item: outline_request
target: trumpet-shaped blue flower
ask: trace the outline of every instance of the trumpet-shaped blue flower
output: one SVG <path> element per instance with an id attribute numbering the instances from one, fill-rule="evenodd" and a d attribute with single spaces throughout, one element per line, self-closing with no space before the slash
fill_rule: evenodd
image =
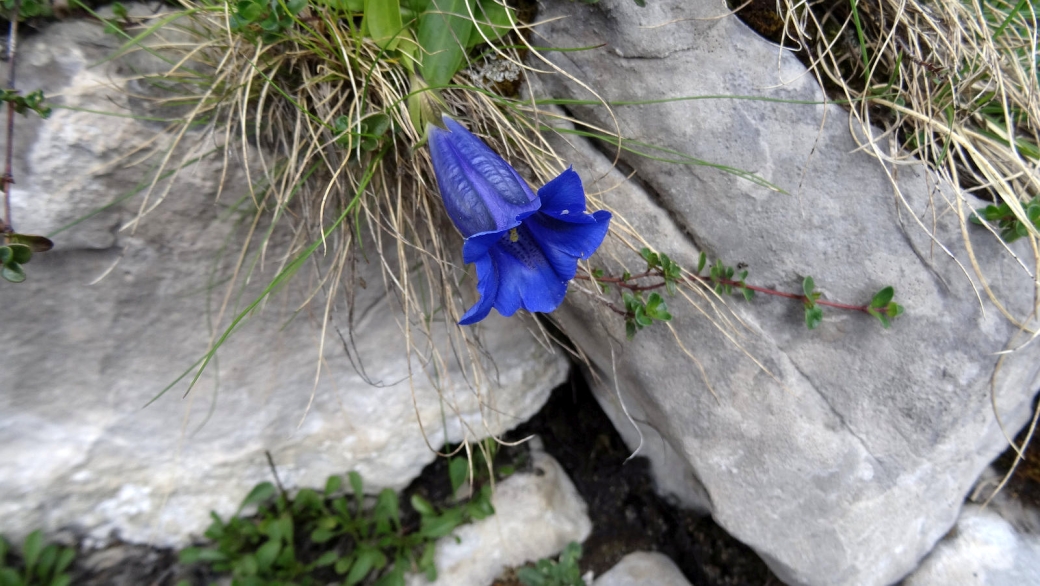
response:
<path id="1" fill-rule="evenodd" d="M 481 321 L 494 307 L 503 316 L 510 316 L 521 308 L 533 312 L 551 312 L 557 308 L 566 294 L 567 284 L 576 274 L 578 259 L 586 259 L 599 247 L 607 232 L 612 214 L 606 211 L 586 212 L 585 194 L 578 174 L 569 168 L 535 193 L 511 166 L 478 138 L 446 115 L 443 119 L 446 129 L 432 127 L 429 134 L 430 152 L 441 196 L 449 216 L 464 237 L 463 260 L 476 265 L 480 300 L 464 314 L 459 323 L 465 325 Z"/>

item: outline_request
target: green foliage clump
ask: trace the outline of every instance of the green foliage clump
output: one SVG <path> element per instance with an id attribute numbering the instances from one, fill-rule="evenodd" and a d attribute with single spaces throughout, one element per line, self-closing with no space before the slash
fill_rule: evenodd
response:
<path id="1" fill-rule="evenodd" d="M 43 17 L 49 17 L 53 15 L 52 2 L 49 0 L 22 0 L 19 7 L 18 14 L 19 21 L 30 18 Z M 16 0 L 0 0 L 2 3 L 2 12 L 5 18 L 9 20 L 15 9 Z"/>
<path id="2" fill-rule="evenodd" d="M 21 283 L 27 278 L 22 266 L 30 261 L 34 252 L 45 252 L 53 248 L 53 243 L 47 238 L 35 235 L 19 234 L 11 232 L 3 235 L 2 241 L 6 244 L 0 244 L 0 277 L 12 283 Z"/>
<path id="3" fill-rule="evenodd" d="M 292 498 L 269 482 L 260 483 L 245 498 L 237 514 L 226 522 L 213 512 L 213 522 L 204 534 L 212 545 L 187 548 L 180 553 L 181 563 L 207 563 L 214 571 L 231 573 L 233 586 L 316 585 L 334 582 L 352 586 L 366 580 L 379 586 L 404 586 L 406 572 L 420 572 L 433 581 L 437 574 L 434 562 L 435 540 L 449 534 L 461 524 L 493 515 L 490 486 L 483 487 L 469 500 L 454 507 L 438 508 L 416 494 L 411 499 L 411 506 L 419 516 L 418 526 L 404 526 L 398 495 L 386 488 L 375 497 L 374 503 L 366 502 L 361 475 L 352 472 L 347 476 L 353 498 L 341 493 L 342 476 L 330 476 L 322 493 L 308 488 L 301 490 Z M 252 505 L 258 506 L 253 517 L 241 517 L 242 509 Z"/>
<path id="4" fill-rule="evenodd" d="M 27 536 L 22 547 L 22 566 L 14 565 L 14 561 L 8 559 L 10 544 L 0 536 L 0 586 L 68 586 L 71 582 L 71 577 L 67 572 L 75 557 L 74 550 L 52 544 L 45 544 L 42 531 L 37 530 Z"/>
<path id="5" fill-rule="evenodd" d="M 28 263 L 31 259 L 32 253 L 30 247 L 22 244 L 9 244 L 0 247 L 0 275 L 6 280 L 13 283 L 18 283 L 23 282 L 26 278 L 25 272 L 21 265 Z"/>
<path id="6" fill-rule="evenodd" d="M 33 111 L 42 118 L 47 119 L 51 113 L 52 109 L 43 103 L 44 97 L 42 90 L 36 90 L 24 96 L 20 95 L 17 90 L 9 89 L 2 89 L 0 92 L 0 101 L 9 103 L 13 106 L 16 113 L 20 114 L 24 114 L 28 111 Z"/>
<path id="7" fill-rule="evenodd" d="M 581 576 L 579 562 L 582 555 L 581 545 L 576 542 L 570 542 L 559 556 L 559 560 L 543 559 L 537 561 L 533 567 L 529 566 L 521 568 L 517 571 L 517 578 L 526 586 L 584 586 L 585 584 Z"/>
<path id="8" fill-rule="evenodd" d="M 1000 238 L 1005 242 L 1010 243 L 1029 234 L 1029 227 L 1016 216 L 1014 212 L 1006 202 L 998 205 L 990 205 L 977 209 L 969 218 L 971 222 L 978 225 L 989 224 L 995 224 L 999 231 Z M 1040 230 L 1040 197 L 1036 197 L 1023 205 L 1026 217 L 1035 229 Z"/>

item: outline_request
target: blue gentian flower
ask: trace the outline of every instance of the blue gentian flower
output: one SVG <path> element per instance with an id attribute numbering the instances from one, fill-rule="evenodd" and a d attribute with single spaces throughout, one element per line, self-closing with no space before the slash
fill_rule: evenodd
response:
<path id="1" fill-rule="evenodd" d="M 535 193 L 511 166 L 478 138 L 452 119 L 443 116 L 444 129 L 432 126 L 429 132 L 430 152 L 441 196 L 449 216 L 464 238 L 463 260 L 476 265 L 480 301 L 466 312 L 459 323 L 463 325 L 473 324 L 485 318 L 493 307 L 504 316 L 511 316 L 520 308 L 533 312 L 552 312 L 563 301 L 568 283 L 576 274 L 578 259 L 586 259 L 600 246 L 608 230 L 611 214 L 605 210 L 586 214 L 586 198 L 579 175 L 570 167 Z"/>

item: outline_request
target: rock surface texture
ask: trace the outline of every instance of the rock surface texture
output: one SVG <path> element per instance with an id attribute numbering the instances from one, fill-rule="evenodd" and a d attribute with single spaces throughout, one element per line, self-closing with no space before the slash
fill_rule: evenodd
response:
<path id="1" fill-rule="evenodd" d="M 811 274 L 827 299 L 864 304 L 884 285 L 893 285 L 907 312 L 887 331 L 866 314 L 831 310 L 816 331 L 806 331 L 800 303 L 760 295 L 750 304 L 732 297 L 718 318 L 716 298 L 670 299 L 674 330 L 655 324 L 627 343 L 622 320 L 589 295 L 572 293 L 558 318 L 568 335 L 587 353 L 599 378 L 596 395 L 630 445 L 653 460 L 660 489 L 710 513 L 722 527 L 757 551 L 780 578 L 791 584 L 890 585 L 911 571 L 956 521 L 964 496 L 983 469 L 1007 445 L 992 412 L 990 393 L 1011 435 L 1025 422 L 1040 373 L 1039 344 L 1005 357 L 996 375 L 997 353 L 1023 341 L 989 301 L 980 302 L 952 203 L 956 194 L 917 164 L 886 168 L 857 148 L 845 110 L 823 104 L 824 94 L 798 61 L 745 28 L 720 1 L 655 0 L 642 9 L 629 0 L 604 0 L 596 4 L 542 2 L 536 45 L 600 48 L 550 54 L 551 62 L 610 101 L 654 100 L 692 96 L 754 96 L 813 102 L 800 104 L 734 99 L 706 99 L 613 108 L 622 135 L 714 163 L 750 171 L 788 192 L 778 193 L 717 168 L 659 161 L 622 151 L 618 169 L 610 169 L 615 148 L 567 135 L 557 143 L 562 158 L 580 172 L 589 191 L 619 213 L 645 241 L 692 269 L 701 250 L 730 264 L 747 263 L 752 284 L 798 293 L 804 277 Z M 990 284 L 1011 313 L 1021 319 L 1032 313 L 1032 279 L 988 232 L 970 230 L 976 256 Z M 540 75 L 541 91 L 556 98 L 598 99 L 564 74 Z M 569 114 L 592 127 L 614 129 L 614 120 L 603 107 L 571 104 Z M 593 257 L 592 265 L 621 272 L 614 259 L 628 260 L 634 274 L 643 268 L 616 242 Z M 918 220 L 955 254 L 955 261 L 930 239 Z M 638 423 L 642 438 L 622 411 L 622 404 Z M 899 198 L 888 176 L 898 178 Z"/>
<path id="2" fill-rule="evenodd" d="M 982 509 L 976 505 L 966 505 L 952 532 L 938 544 L 917 570 L 903 582 L 903 586 L 943 586 L 956 584 L 960 586 L 1018 586 L 1028 584 L 1040 584 L 1040 536 L 1019 533 L 1011 524 L 992 509 Z"/>
<path id="3" fill-rule="evenodd" d="M 531 471 L 513 475 L 497 485 L 492 501 L 497 513 L 482 520 L 460 526 L 454 533 L 438 541 L 436 557 L 438 579 L 431 584 L 421 575 L 412 575 L 408 578 L 410 586 L 487 586 L 508 567 L 515 567 L 557 554 L 571 541 L 583 542 L 592 530 L 585 503 L 564 470 L 556 460 L 541 450 L 539 439 L 532 439 Z"/>
<path id="4" fill-rule="evenodd" d="M 4 335 L 0 345 L 0 511 L 5 535 L 14 539 L 36 528 L 74 527 L 101 541 L 114 532 L 126 540 L 162 545 L 182 543 L 208 526 L 210 510 L 231 514 L 252 485 L 271 476 L 263 451 L 270 450 L 283 482 L 291 486 L 322 486 L 328 474 L 359 470 L 367 486 L 403 488 L 434 457 L 417 425 L 417 411 L 431 445 L 501 433 L 532 416 L 566 375 L 568 361 L 559 353 L 551 354 L 515 321 L 487 323 L 482 340 L 495 363 L 493 382 L 480 386 L 479 401 L 445 347 L 439 374 L 444 401 L 424 372 L 429 346 L 407 353 L 391 296 L 386 294 L 378 267 L 360 262 L 358 270 L 369 285 L 354 298 L 355 339 L 350 360 L 330 325 L 323 353 L 319 347 L 324 301 L 301 306 L 308 279 L 307 269 L 296 275 L 303 287 L 288 286 L 243 323 L 185 399 L 186 380 L 152 404 L 147 403 L 205 353 L 210 341 L 275 275 L 288 237 L 275 231 L 264 265 L 258 266 L 243 297 L 232 297 L 218 332 L 208 325 L 216 319 L 251 211 L 232 213 L 231 204 L 247 194 L 242 162 L 231 155 L 225 178 L 219 156 L 183 169 L 163 203 L 143 219 L 135 231 L 124 227 L 142 206 L 142 194 L 131 197 L 52 237 L 58 247 L 27 264 L 28 281 L 20 285 L 0 284 Z M 63 22 L 34 35 L 19 48 L 19 87 L 42 90 L 58 107 L 49 119 L 18 118 L 13 222 L 23 232 L 47 234 L 131 192 L 146 178 L 156 158 L 125 167 L 142 154 L 133 150 L 164 126 L 128 118 L 136 106 L 124 90 L 132 70 L 122 60 L 103 62 L 120 44 L 93 22 Z M 212 138 L 188 134 L 185 148 L 212 149 Z M 345 332 L 346 310 L 340 303 L 330 319 Z M 86 110 L 113 112 L 122 116 L 93 115 Z M 321 379 L 314 386 L 320 357 Z"/>
<path id="5" fill-rule="evenodd" d="M 689 582 L 672 560 L 662 554 L 654 552 L 635 552 L 627 555 L 612 568 L 594 581 L 594 586 L 638 586 L 642 585 L 669 586 L 690 586 Z"/>

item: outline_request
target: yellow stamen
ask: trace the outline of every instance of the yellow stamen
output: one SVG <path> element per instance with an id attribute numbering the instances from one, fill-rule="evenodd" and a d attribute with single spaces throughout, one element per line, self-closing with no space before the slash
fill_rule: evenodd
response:
<path id="1" fill-rule="evenodd" d="M 519 236 L 518 232 L 516 228 L 510 229 L 509 236 L 510 241 L 514 243 L 518 241 L 519 240 Z"/>

